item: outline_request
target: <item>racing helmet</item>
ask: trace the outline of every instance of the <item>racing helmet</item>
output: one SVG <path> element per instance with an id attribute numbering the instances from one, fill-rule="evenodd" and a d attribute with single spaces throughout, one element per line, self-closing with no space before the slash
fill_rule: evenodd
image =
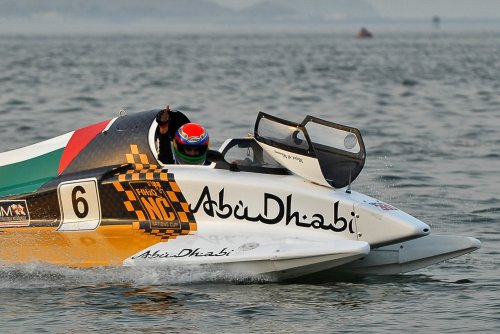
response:
<path id="1" fill-rule="evenodd" d="M 209 143 L 209 137 L 204 127 L 196 123 L 186 123 L 177 130 L 173 143 L 174 153 L 177 164 L 203 165 L 205 161 Z"/>

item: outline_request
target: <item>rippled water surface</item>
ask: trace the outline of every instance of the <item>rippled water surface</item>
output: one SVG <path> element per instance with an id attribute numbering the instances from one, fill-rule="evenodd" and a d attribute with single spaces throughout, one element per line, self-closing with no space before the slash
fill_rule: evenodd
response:
<path id="1" fill-rule="evenodd" d="M 0 265 L 0 333 L 172 332 L 269 333 L 307 332 L 380 333 L 389 332 L 500 333 L 499 233 L 500 109 L 500 32 L 451 33 L 383 33 L 371 40 L 357 40 L 346 34 L 208 35 L 0 36 L 0 152 L 43 140 L 115 116 L 122 108 L 129 113 L 171 105 L 186 112 L 192 120 L 207 125 L 215 147 L 227 138 L 252 132 L 258 110 L 300 122 L 306 113 L 357 127 L 362 132 L 368 153 L 364 171 L 354 184 L 354 189 L 389 202 L 430 224 L 434 233 L 475 236 L 482 241 L 482 248 L 476 252 L 405 275 L 386 277 L 337 277 L 328 282 L 279 284 L 260 282 L 242 282 L 209 270 L 169 270 L 158 268 L 71 269 L 35 264 L 16 266 Z"/>

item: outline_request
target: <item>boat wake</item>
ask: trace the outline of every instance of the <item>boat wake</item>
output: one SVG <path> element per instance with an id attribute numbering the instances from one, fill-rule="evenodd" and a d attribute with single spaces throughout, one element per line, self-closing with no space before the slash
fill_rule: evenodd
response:
<path id="1" fill-rule="evenodd" d="M 124 267 L 105 267 L 77 268 L 39 263 L 29 263 L 25 264 L 0 264 L 0 289 L 23 289 L 69 287 L 96 286 L 112 284 L 117 285 L 145 286 L 166 285 L 181 285 L 185 284 L 229 282 L 234 283 L 263 283 L 270 282 L 270 278 L 257 278 L 242 274 L 230 273 L 211 266 L 201 265 L 194 265 L 181 268 L 177 266 L 146 266 Z"/>

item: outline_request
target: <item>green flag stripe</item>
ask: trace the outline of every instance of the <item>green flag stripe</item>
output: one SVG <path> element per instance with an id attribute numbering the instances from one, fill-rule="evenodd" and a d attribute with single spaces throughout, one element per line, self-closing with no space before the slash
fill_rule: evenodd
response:
<path id="1" fill-rule="evenodd" d="M 0 197 L 16 195 L 35 191 L 46 182 L 57 176 L 59 164 L 64 148 L 62 148 L 43 155 L 16 163 L 0 167 Z"/>

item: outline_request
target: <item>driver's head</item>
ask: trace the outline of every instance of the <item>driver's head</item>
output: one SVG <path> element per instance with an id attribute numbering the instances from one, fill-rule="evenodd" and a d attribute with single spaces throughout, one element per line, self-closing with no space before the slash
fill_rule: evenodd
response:
<path id="1" fill-rule="evenodd" d="M 177 164 L 185 164 L 200 165 L 204 164 L 209 144 L 209 135 L 201 125 L 194 123 L 187 123 L 179 128 L 176 133 L 175 138 L 173 141 L 174 153 Z"/>

